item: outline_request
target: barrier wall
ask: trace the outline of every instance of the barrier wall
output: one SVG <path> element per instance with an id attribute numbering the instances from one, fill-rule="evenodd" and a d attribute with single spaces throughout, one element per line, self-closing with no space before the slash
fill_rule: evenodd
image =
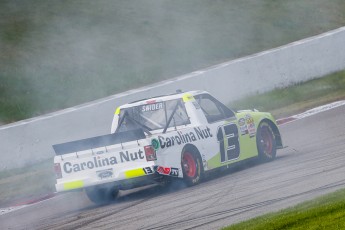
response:
<path id="1" fill-rule="evenodd" d="M 166 81 L 145 87 L 115 95 L 96 101 L 50 114 L 0 127 L 0 170 L 15 168 L 54 157 L 52 145 L 58 143 L 109 133 L 113 114 L 117 106 L 132 101 L 157 95 L 161 95 L 175 92 L 177 88 L 185 91 L 199 89 L 208 91 L 225 103 L 254 93 L 267 91 L 279 87 L 285 86 L 315 78 L 337 71 L 345 69 L 345 26 L 336 30 L 270 50 L 228 62 Z"/>

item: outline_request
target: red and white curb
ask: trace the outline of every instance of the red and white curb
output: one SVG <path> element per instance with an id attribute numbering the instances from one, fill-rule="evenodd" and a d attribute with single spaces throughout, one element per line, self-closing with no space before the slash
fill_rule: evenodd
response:
<path id="1" fill-rule="evenodd" d="M 299 114 L 284 118 L 279 119 L 276 121 L 278 125 L 280 125 L 285 124 L 290 122 L 308 117 L 319 113 L 333 109 L 341 106 L 345 105 L 345 100 L 340 100 L 342 101 L 338 101 L 328 104 L 324 105 L 311 109 Z"/>
<path id="2" fill-rule="evenodd" d="M 285 124 L 301 119 L 326 111 L 345 105 L 345 100 L 340 100 L 342 101 L 339 101 L 328 104 L 311 109 L 299 114 L 284 118 L 279 119 L 276 121 L 278 125 L 282 125 Z M 56 193 L 51 193 L 53 194 L 48 194 L 42 197 L 24 202 L 19 203 L 11 207 L 5 208 L 0 208 L 0 215 L 1 215 L 18 210 L 37 203 L 50 199 L 56 196 L 58 194 Z"/>
<path id="3" fill-rule="evenodd" d="M 22 202 L 20 202 L 10 207 L 2 208 L 0 208 L 0 216 L 4 214 L 18 210 L 26 207 L 43 201 L 48 200 L 56 196 L 58 194 L 56 193 L 50 193 L 52 194 L 47 194 L 43 196 L 33 199 Z"/>

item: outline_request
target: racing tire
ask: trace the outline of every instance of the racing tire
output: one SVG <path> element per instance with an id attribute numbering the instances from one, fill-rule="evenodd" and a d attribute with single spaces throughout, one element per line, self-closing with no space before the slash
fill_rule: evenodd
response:
<path id="1" fill-rule="evenodd" d="M 268 122 L 264 121 L 259 124 L 259 125 L 256 138 L 258 151 L 259 159 L 264 162 L 268 162 L 274 160 L 276 156 L 276 142 L 274 133 L 271 126 Z"/>
<path id="2" fill-rule="evenodd" d="M 113 187 L 99 187 L 95 186 L 97 187 L 91 187 L 85 188 L 85 190 L 86 194 L 91 201 L 97 204 L 104 204 L 109 203 L 116 200 L 119 190 Z"/>
<path id="3" fill-rule="evenodd" d="M 195 153 L 187 151 L 185 151 L 182 156 L 182 162 L 181 162 L 183 173 L 183 178 L 185 182 L 188 186 L 193 186 L 197 184 L 199 184 L 202 179 L 203 175 L 203 168 L 201 159 L 199 155 Z"/>

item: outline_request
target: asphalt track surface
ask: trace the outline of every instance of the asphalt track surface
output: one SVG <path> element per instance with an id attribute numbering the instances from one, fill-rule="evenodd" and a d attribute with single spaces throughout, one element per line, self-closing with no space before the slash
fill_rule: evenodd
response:
<path id="1" fill-rule="evenodd" d="M 216 229 L 272 211 L 276 211 L 345 187 L 345 105 L 340 107 L 279 126 L 285 143 L 289 147 L 278 151 L 277 159 L 273 162 L 262 164 L 251 162 L 244 166 L 221 172 L 197 186 L 186 188 L 180 184 L 176 184 L 170 188 L 162 188 L 158 186 L 151 186 L 121 193 L 118 201 L 104 206 L 97 206 L 88 201 L 83 193 L 67 193 L 4 215 L 0 216 L 0 229 L 188 229 L 192 228 L 203 229 Z"/>

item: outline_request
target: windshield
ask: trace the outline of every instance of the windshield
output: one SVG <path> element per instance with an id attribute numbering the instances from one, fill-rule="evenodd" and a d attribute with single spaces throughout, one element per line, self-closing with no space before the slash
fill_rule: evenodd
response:
<path id="1" fill-rule="evenodd" d="M 128 108 L 122 109 L 120 114 L 118 128 L 116 132 L 126 131 L 141 128 L 147 131 L 157 130 L 162 129 L 166 130 L 168 128 L 177 126 L 190 124 L 190 122 L 186 112 L 184 104 L 181 99 L 159 102 L 152 101 L 144 105 L 137 106 Z"/>

